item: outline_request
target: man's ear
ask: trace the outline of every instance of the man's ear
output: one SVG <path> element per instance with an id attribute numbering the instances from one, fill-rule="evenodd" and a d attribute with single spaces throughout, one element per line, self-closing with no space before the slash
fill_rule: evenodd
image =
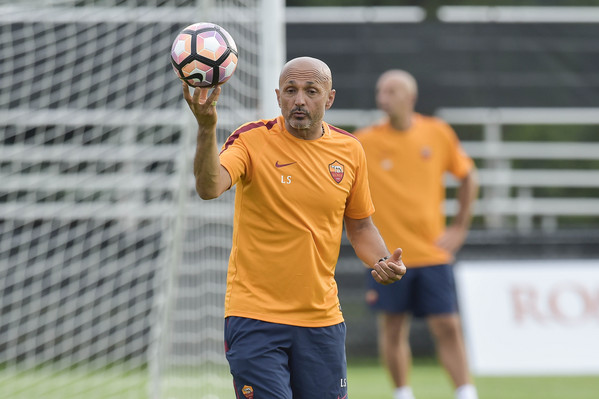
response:
<path id="1" fill-rule="evenodd" d="M 279 89 L 275 89 L 275 90 L 277 101 L 279 108 L 281 108 L 280 94 L 280 90 Z"/>
<path id="2" fill-rule="evenodd" d="M 330 109 L 333 103 L 335 98 L 336 90 L 334 89 L 332 89 L 329 94 L 328 98 L 325 104 L 325 106 L 326 110 Z"/>

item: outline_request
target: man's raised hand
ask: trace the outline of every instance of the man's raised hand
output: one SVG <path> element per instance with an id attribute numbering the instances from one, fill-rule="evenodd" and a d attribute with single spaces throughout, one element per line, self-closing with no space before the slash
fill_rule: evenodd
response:
<path id="1" fill-rule="evenodd" d="M 380 284 L 387 285 L 400 280 L 406 272 L 406 268 L 401 259 L 402 252 L 402 248 L 396 248 L 389 259 L 378 261 L 373 267 L 371 273 L 374 279 Z"/>

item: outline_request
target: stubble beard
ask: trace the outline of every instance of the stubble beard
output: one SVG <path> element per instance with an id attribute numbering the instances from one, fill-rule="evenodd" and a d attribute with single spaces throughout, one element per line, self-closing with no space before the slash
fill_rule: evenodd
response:
<path id="1" fill-rule="evenodd" d="M 290 127 L 291 125 L 294 129 L 301 130 L 308 130 L 312 127 L 313 123 L 311 119 L 309 120 L 301 121 L 293 120 L 293 119 L 289 121 Z"/>
<path id="2" fill-rule="evenodd" d="M 320 124 L 315 122 L 315 120 L 322 120 L 323 115 L 318 116 L 306 110 L 302 109 L 300 110 L 306 115 L 300 120 L 293 118 L 293 113 L 299 110 L 295 109 L 290 112 L 288 120 L 290 126 L 297 130 L 310 130 Z"/>
<path id="3" fill-rule="evenodd" d="M 301 110 L 293 109 L 290 113 L 288 120 L 291 127 L 298 130 L 309 130 L 313 125 L 313 121 L 312 117 L 310 113 L 302 109 L 301 112 L 303 112 L 305 116 L 300 120 L 293 118 L 293 113 Z"/>

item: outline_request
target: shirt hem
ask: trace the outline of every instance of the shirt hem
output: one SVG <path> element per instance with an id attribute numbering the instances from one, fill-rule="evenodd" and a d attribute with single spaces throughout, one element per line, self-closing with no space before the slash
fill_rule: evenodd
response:
<path id="1" fill-rule="evenodd" d="M 232 316 L 253 319 L 271 323 L 281 324 L 302 327 L 326 327 L 339 324 L 345 321 L 342 315 L 324 320 L 294 320 L 282 317 L 275 317 L 270 315 L 242 312 L 229 311 L 225 313 L 225 318 Z"/>

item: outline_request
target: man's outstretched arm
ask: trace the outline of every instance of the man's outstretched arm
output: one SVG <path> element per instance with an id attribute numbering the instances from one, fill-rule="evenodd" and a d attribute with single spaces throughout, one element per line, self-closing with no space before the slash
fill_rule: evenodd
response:
<path id="1" fill-rule="evenodd" d="M 196 191 L 202 199 L 211 199 L 216 198 L 230 188 L 232 182 L 229 173 L 220 163 L 218 153 L 216 133 L 217 117 L 216 106 L 221 90 L 218 85 L 209 96 L 208 93 L 209 89 L 204 89 L 196 88 L 192 96 L 187 84 L 183 82 L 183 95 L 198 124 L 197 142 L 196 151 L 194 159 L 194 171 Z"/>

